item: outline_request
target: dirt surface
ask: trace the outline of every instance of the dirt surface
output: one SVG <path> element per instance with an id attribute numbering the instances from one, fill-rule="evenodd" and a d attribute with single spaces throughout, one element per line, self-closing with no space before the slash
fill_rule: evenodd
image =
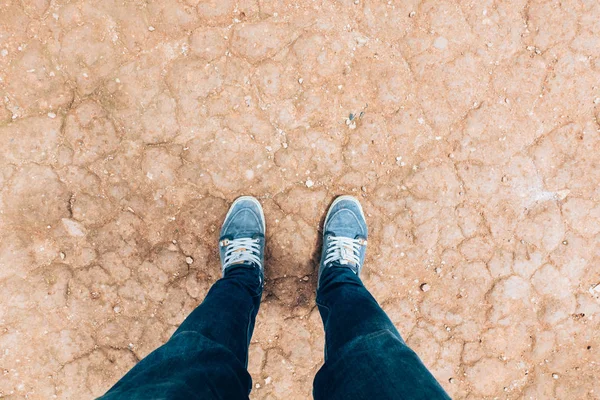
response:
<path id="1" fill-rule="evenodd" d="M 322 363 L 323 330 L 314 302 L 320 223 L 329 203 L 339 193 L 360 196 L 371 231 L 364 281 L 412 347 L 455 399 L 599 399 L 600 257 L 600 38 L 600 4 L 595 0 L 537 1 L 474 1 L 438 0 L 303 2 L 284 0 L 183 0 L 177 1 L 3 0 L 0 11 L 0 396 L 12 399 L 87 399 L 101 394 L 140 359 L 165 341 L 220 276 L 216 244 L 219 227 L 231 201 L 242 193 L 260 197 L 268 220 L 267 286 L 250 351 L 254 399 L 309 399 L 314 375 Z"/>

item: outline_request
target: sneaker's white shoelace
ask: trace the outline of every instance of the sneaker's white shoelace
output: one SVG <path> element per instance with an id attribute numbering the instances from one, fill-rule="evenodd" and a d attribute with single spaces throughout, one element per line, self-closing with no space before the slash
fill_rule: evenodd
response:
<path id="1" fill-rule="evenodd" d="M 336 261 L 343 265 L 351 263 L 357 266 L 360 264 L 360 250 L 362 245 L 366 244 L 366 241 L 362 239 L 354 239 L 346 237 L 338 237 L 330 236 L 327 249 L 326 250 L 326 255 L 324 263 L 326 265 Z"/>
<path id="2" fill-rule="evenodd" d="M 225 239 L 221 241 L 221 246 L 227 246 L 224 258 L 223 266 L 223 270 L 234 264 L 249 263 L 254 263 L 258 266 L 261 267 L 260 248 L 260 240 L 251 238 L 241 238 L 237 239 Z"/>

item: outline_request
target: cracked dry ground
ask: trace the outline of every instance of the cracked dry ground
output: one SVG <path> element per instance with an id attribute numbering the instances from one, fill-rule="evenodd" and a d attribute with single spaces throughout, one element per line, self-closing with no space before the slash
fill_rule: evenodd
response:
<path id="1" fill-rule="evenodd" d="M 598 117 L 600 106 L 600 4 L 596 1 L 479 1 L 437 0 L 306 2 L 249 0 L 177 1 L 5 0 L 0 6 L 0 398 L 82 399 L 100 395 L 141 358 L 165 341 L 220 276 L 216 235 L 229 204 L 237 196 L 248 193 L 262 199 L 268 223 L 267 283 L 250 351 L 254 399 L 309 399 L 314 375 L 322 363 L 323 333 L 314 295 L 319 225 L 328 204 L 338 193 L 356 194 L 362 200 L 372 232 L 363 279 L 409 343 L 454 399 L 599 399 L 600 251 L 600 139 Z"/>

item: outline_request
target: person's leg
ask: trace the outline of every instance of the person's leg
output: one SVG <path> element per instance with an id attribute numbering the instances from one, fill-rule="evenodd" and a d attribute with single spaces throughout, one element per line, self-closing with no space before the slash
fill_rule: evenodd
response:
<path id="1" fill-rule="evenodd" d="M 248 348 L 261 298 L 263 281 L 264 247 L 264 217 L 259 203 L 254 199 L 240 198 L 232 206 L 226 218 L 221 232 L 220 247 L 223 277 L 213 285 L 203 302 L 187 317 L 166 344 L 154 351 L 135 366 L 101 398 L 105 400 L 128 399 L 247 399 L 252 386 L 251 378 L 246 369 L 248 361 Z"/>
<path id="2" fill-rule="evenodd" d="M 448 399 L 448 396 L 418 357 L 405 343 L 391 321 L 362 283 L 358 275 L 362 267 L 366 248 L 367 230 L 362 211 L 357 200 L 345 196 L 335 201 L 325 221 L 323 253 L 320 266 L 317 302 L 325 330 L 325 363 L 315 377 L 313 394 L 316 400 L 409 399 Z"/>
<path id="3" fill-rule="evenodd" d="M 210 339 L 230 349 L 240 363 L 247 367 L 248 359 L 248 348 L 254 328 L 255 320 L 260 304 L 262 289 L 260 272 L 252 266 L 240 265 L 228 268 L 225 272 L 225 276 L 213 285 L 204 300 L 179 327 L 173 336 L 186 332 L 197 332 Z"/>
<path id="4" fill-rule="evenodd" d="M 105 394 L 101 399 L 146 399 L 150 398 L 189 399 L 246 399 L 251 389 L 251 378 L 246 370 L 248 353 L 248 344 L 253 331 L 255 318 L 259 307 L 261 291 L 259 272 L 254 266 L 236 266 L 227 270 L 224 277 L 214 284 L 203 302 L 191 313 L 167 342 L 142 360 Z"/>

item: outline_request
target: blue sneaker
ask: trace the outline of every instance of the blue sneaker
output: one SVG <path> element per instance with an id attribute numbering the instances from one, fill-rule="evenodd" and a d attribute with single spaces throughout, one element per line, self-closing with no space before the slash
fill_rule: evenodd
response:
<path id="1" fill-rule="evenodd" d="M 256 198 L 249 196 L 245 196 L 237 198 L 230 208 L 226 216 L 221 230 L 219 243 L 220 256 L 223 276 L 226 269 L 232 266 L 242 264 L 254 266 L 260 270 L 261 274 L 261 284 L 264 273 L 263 267 L 264 261 L 265 233 L 266 228 L 263 210 L 259 202 Z"/>
<path id="2" fill-rule="evenodd" d="M 350 268 L 355 274 L 359 275 L 365 259 L 368 232 L 365 217 L 361 206 L 358 200 L 352 196 L 341 196 L 335 199 L 328 212 L 324 223 L 323 234 L 323 243 L 322 252 L 319 270 L 319 283 L 323 271 L 333 265 Z"/>

